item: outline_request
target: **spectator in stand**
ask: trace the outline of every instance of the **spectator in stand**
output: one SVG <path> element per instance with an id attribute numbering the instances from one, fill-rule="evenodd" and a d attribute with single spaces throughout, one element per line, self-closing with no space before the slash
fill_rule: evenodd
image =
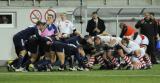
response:
<path id="1" fill-rule="evenodd" d="M 88 32 L 90 36 L 95 36 L 100 34 L 104 32 L 106 27 L 105 26 L 104 21 L 98 17 L 98 16 L 97 12 L 93 12 L 92 15 L 92 19 L 88 21 L 87 27 L 86 31 Z"/>

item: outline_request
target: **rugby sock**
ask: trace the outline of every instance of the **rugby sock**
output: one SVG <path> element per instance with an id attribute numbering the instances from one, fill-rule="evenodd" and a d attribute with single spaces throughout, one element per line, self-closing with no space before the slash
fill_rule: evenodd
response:
<path id="1" fill-rule="evenodd" d="M 17 58 L 14 60 L 13 61 L 10 65 L 14 65 L 12 66 L 16 67 L 18 62 L 18 58 Z"/>
<path id="2" fill-rule="evenodd" d="M 114 65 L 119 66 L 121 65 L 117 62 L 116 58 L 113 58 L 111 61 Z"/>
<path id="3" fill-rule="evenodd" d="M 148 56 L 144 56 L 143 58 L 147 65 L 152 65 L 150 58 Z"/>
<path id="4" fill-rule="evenodd" d="M 74 57 L 71 56 L 67 58 L 69 63 L 69 67 L 72 68 L 73 68 L 74 61 Z"/>
<path id="5" fill-rule="evenodd" d="M 95 61 L 95 57 L 93 56 L 92 55 L 89 59 L 87 64 L 85 65 L 88 67 L 92 67 Z"/>
<path id="6" fill-rule="evenodd" d="M 24 56 L 23 60 L 22 65 L 27 62 L 30 58 L 30 55 L 29 57 L 28 53 Z"/>
<path id="7" fill-rule="evenodd" d="M 36 63 L 36 64 L 41 66 L 42 65 L 52 64 L 51 63 L 51 61 L 49 60 L 41 60 Z"/>
<path id="8" fill-rule="evenodd" d="M 20 57 L 18 57 L 17 66 L 16 68 L 19 69 L 22 65 L 22 64 L 24 57 L 20 55 Z"/>
<path id="9" fill-rule="evenodd" d="M 41 60 L 36 63 L 35 62 L 35 67 L 39 70 L 46 70 L 47 66 L 51 64 L 51 61 L 49 60 L 43 60 L 45 59 Z"/>
<path id="10" fill-rule="evenodd" d="M 22 65 L 23 68 L 27 68 L 29 65 L 30 64 L 32 63 L 30 59 L 28 60 L 23 64 Z"/>
<path id="11" fill-rule="evenodd" d="M 136 69 L 141 69 L 143 66 L 143 64 L 138 64 L 136 67 Z"/>
<path id="12" fill-rule="evenodd" d="M 131 58 L 127 56 L 125 56 L 124 58 L 123 56 L 124 62 L 125 60 L 127 64 L 130 65 L 131 65 Z"/>
<path id="13" fill-rule="evenodd" d="M 142 64 L 143 67 L 147 66 L 146 65 L 145 60 L 144 62 L 143 57 L 139 56 L 138 57 L 138 58 Z"/>
<path id="14" fill-rule="evenodd" d="M 66 65 L 62 64 L 61 63 L 60 68 L 64 69 L 66 67 L 64 66 Z"/>
<path id="15" fill-rule="evenodd" d="M 97 60 L 100 65 L 105 65 L 104 58 L 103 60 L 102 56 L 100 56 L 96 57 Z"/>
<path id="16" fill-rule="evenodd" d="M 76 53 L 74 57 L 75 57 L 76 60 L 78 60 L 78 66 L 80 67 L 84 67 L 85 69 L 86 65 L 86 64 L 88 60 L 86 56 L 84 55 L 82 56 L 78 53 Z"/>

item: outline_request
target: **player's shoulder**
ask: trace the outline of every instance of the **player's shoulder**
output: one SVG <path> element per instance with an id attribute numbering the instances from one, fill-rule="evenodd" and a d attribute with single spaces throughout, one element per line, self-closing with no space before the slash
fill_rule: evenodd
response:
<path id="1" fill-rule="evenodd" d="M 28 26 L 28 28 L 35 28 L 37 26 L 35 25 L 32 25 Z"/>
<path id="2" fill-rule="evenodd" d="M 37 29 L 36 25 L 30 25 L 30 27 L 29 25 L 27 29 L 30 30 L 37 30 Z"/>

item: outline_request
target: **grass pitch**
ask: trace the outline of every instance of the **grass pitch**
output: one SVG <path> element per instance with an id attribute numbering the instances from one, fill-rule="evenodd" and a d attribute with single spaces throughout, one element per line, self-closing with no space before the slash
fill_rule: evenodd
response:
<path id="1" fill-rule="evenodd" d="M 75 72 L 69 71 L 65 71 L 59 72 L 61 71 L 45 72 L 7 72 L 5 68 L 0 68 L 0 83 L 160 83 L 160 65 L 158 64 L 159 65 L 154 65 L 152 69 L 146 70 L 100 70 L 82 71 L 73 71 Z"/>

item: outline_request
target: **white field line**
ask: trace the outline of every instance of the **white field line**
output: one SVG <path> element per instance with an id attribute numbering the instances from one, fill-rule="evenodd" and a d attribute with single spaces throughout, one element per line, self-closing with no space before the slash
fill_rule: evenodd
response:
<path id="1" fill-rule="evenodd" d="M 19 76 L 82 76 L 95 77 L 160 77 L 160 75 L 151 75 L 153 74 L 145 75 L 141 74 L 143 75 L 124 75 L 126 74 L 122 75 L 109 75 L 105 74 L 107 75 L 101 74 L 103 75 L 99 74 L 91 74 L 93 75 L 89 74 L 74 74 L 64 73 L 66 72 L 62 73 L 53 73 L 55 72 L 51 73 L 43 73 L 39 72 L 41 73 L 0 73 L 0 75 L 4 75 L 3 76 L 7 75 L 14 76 L 14 75 Z"/>

